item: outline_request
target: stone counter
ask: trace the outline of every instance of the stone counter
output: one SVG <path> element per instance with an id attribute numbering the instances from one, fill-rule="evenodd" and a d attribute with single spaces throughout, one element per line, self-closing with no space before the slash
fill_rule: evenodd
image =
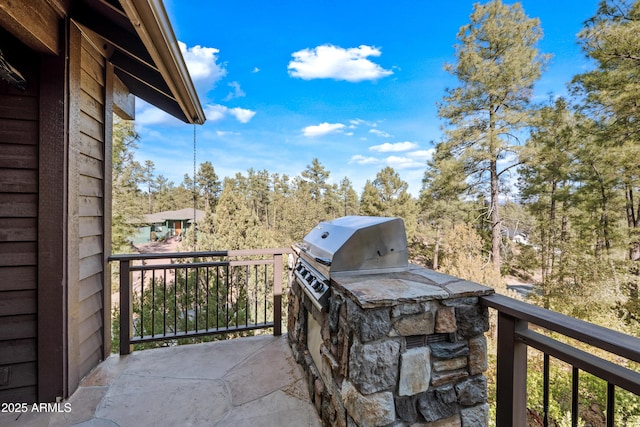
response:
<path id="1" fill-rule="evenodd" d="M 484 373 L 487 367 L 485 333 L 488 329 L 488 313 L 478 302 L 479 296 L 491 294 L 493 289 L 417 266 L 381 273 L 341 273 L 333 276 L 330 303 L 327 311 L 318 311 L 294 280 L 290 288 L 288 333 L 294 355 L 306 371 L 312 400 L 326 426 L 378 426 L 484 426 L 488 424 L 487 388 Z"/>

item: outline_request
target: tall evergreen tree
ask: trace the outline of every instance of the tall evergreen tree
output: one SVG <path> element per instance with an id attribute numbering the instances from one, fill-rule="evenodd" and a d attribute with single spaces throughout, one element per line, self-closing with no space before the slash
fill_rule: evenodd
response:
<path id="1" fill-rule="evenodd" d="M 307 166 L 305 170 L 301 172 L 301 176 L 308 184 L 313 200 L 320 201 L 327 188 L 327 183 L 330 173 L 321 164 L 317 158 L 314 158 L 311 164 Z"/>
<path id="2" fill-rule="evenodd" d="M 138 186 L 141 182 L 142 173 L 140 165 L 133 160 L 133 155 L 139 136 L 135 131 L 133 122 L 120 119 L 114 115 L 112 155 L 113 162 L 112 169 L 112 251 L 117 252 L 125 252 L 129 251 L 128 239 L 133 235 L 135 228 L 133 224 L 133 220 L 140 220 L 143 207 L 139 202 L 139 191 Z"/>
<path id="3" fill-rule="evenodd" d="M 145 187 L 147 190 L 147 198 L 148 202 L 147 207 L 148 210 L 147 213 L 153 213 L 153 200 L 154 194 L 157 189 L 157 185 L 155 179 L 155 164 L 150 160 L 146 160 L 142 172 L 142 177 Z"/>
<path id="4" fill-rule="evenodd" d="M 439 109 L 439 115 L 446 120 L 448 144 L 455 155 L 465 164 L 466 174 L 474 177 L 479 185 L 486 185 L 490 202 L 489 211 L 492 235 L 492 261 L 495 269 L 500 269 L 501 219 L 499 210 L 500 178 L 518 162 L 512 161 L 510 165 L 498 167 L 498 162 L 508 162 L 518 150 L 517 130 L 527 123 L 529 104 L 534 83 L 539 79 L 548 57 L 540 54 L 536 45 L 542 34 L 539 20 L 528 18 L 519 3 L 504 5 L 501 0 L 494 0 L 485 4 L 475 3 L 470 23 L 460 28 L 455 54 L 457 61 L 455 65 L 450 64 L 444 67 L 457 78 L 460 84 L 457 88 L 448 89 Z"/>
<path id="5" fill-rule="evenodd" d="M 339 211 L 341 216 L 353 215 L 357 215 L 359 212 L 359 203 L 357 194 L 353 188 L 351 180 L 347 177 L 344 177 L 341 181 L 339 187 L 337 191 L 338 196 L 340 205 Z"/>
<path id="6" fill-rule="evenodd" d="M 610 156 L 613 150 L 620 155 L 609 159 L 609 169 L 615 172 L 621 180 L 620 186 L 624 188 L 625 203 L 624 208 L 626 217 L 628 241 L 628 258 L 635 262 L 640 261 L 640 201 L 637 196 L 640 191 L 640 166 L 636 160 L 640 155 L 640 56 L 640 2 L 625 0 L 603 0 L 600 5 L 596 15 L 587 22 L 585 28 L 579 35 L 584 52 L 597 61 L 598 66 L 595 70 L 577 76 L 574 80 L 576 92 L 584 96 L 583 110 L 599 123 L 598 128 L 592 129 L 597 131 Z"/>
<path id="7" fill-rule="evenodd" d="M 201 163 L 196 176 L 196 185 L 204 200 L 204 206 L 205 210 L 210 209 L 214 209 L 221 192 L 221 184 L 212 163 L 208 160 L 203 163 Z"/>
<path id="8" fill-rule="evenodd" d="M 400 178 L 399 174 L 392 167 L 386 167 L 376 174 L 376 178 L 372 181 L 367 181 L 364 188 L 361 198 L 361 212 L 365 215 L 392 217 L 400 217 L 404 220 L 408 238 L 412 238 L 415 231 L 416 221 L 416 205 L 415 201 L 408 192 L 408 184 Z"/>
<path id="9" fill-rule="evenodd" d="M 471 189 L 464 179 L 463 164 L 448 151 L 445 143 L 437 146 L 432 159 L 428 161 L 422 184 L 419 202 L 420 208 L 420 218 L 432 228 L 433 251 L 432 262 L 433 268 L 437 270 L 440 266 L 439 260 L 444 229 L 456 224 L 462 217 L 461 213 L 465 207 L 461 197 Z"/>
<path id="10" fill-rule="evenodd" d="M 542 294 L 545 307 L 549 308 L 549 300 L 555 283 L 559 288 L 564 280 L 562 265 L 562 255 L 567 253 L 569 210 L 573 189 L 573 174 L 578 138 L 576 126 L 576 120 L 565 99 L 559 98 L 552 104 L 539 109 L 530 138 L 527 142 L 521 156 L 524 163 L 520 171 L 519 188 L 522 201 L 526 203 L 529 209 L 536 219 L 539 235 L 535 240 L 539 242 L 542 279 Z"/>

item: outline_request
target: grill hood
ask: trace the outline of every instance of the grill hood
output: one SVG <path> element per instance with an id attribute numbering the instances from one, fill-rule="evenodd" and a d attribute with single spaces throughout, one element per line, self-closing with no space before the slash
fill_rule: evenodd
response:
<path id="1" fill-rule="evenodd" d="M 397 218 L 362 216 L 347 216 L 330 221 L 320 223 L 297 245 L 301 250 L 300 256 L 324 270 L 327 277 L 330 269 L 331 274 L 339 272 L 374 270 L 408 266 L 407 242 L 404 224 L 402 218 Z"/>

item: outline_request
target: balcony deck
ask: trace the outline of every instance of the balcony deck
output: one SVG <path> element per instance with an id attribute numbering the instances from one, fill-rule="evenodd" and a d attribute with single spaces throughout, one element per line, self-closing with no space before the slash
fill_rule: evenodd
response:
<path id="1" fill-rule="evenodd" d="M 112 355 L 83 380 L 79 388 L 68 400 L 72 410 L 67 413 L 46 413 L 0 414 L 0 425 L 40 426 L 105 426 L 164 425 L 233 427 L 252 426 L 321 426 L 317 414 L 311 403 L 302 369 L 294 360 L 285 335 L 279 336 L 264 335 L 216 342 L 138 351 L 126 356 Z"/>

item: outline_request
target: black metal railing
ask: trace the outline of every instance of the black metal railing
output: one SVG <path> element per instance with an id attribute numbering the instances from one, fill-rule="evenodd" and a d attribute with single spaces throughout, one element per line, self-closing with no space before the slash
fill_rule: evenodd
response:
<path id="1" fill-rule="evenodd" d="M 615 399 L 616 389 L 620 388 L 640 397 L 640 373 L 627 367 L 629 363 L 640 363 L 640 339 L 504 296 L 496 294 L 480 298 L 483 305 L 497 310 L 496 422 L 497 426 L 525 427 L 527 418 L 527 348 L 534 348 L 543 353 L 543 426 L 549 425 L 549 390 L 550 378 L 549 369 L 551 357 L 571 365 L 572 376 L 571 393 L 571 426 L 578 426 L 578 411 L 580 372 L 586 372 L 605 381 L 607 392 L 605 407 L 606 426 L 623 425 L 615 419 Z M 584 351 L 576 345 L 552 338 L 553 333 L 586 344 Z M 616 356 L 608 359 L 595 355 L 604 352 Z"/>
<path id="2" fill-rule="evenodd" d="M 129 354 L 132 350 L 132 345 L 160 341 L 171 342 L 185 338 L 193 338 L 251 330 L 273 328 L 273 335 L 281 335 L 282 325 L 282 310 L 283 276 L 285 255 L 292 251 L 286 248 L 272 249 L 203 252 L 136 254 L 112 255 L 108 260 L 119 263 L 119 338 L 120 354 Z"/>

